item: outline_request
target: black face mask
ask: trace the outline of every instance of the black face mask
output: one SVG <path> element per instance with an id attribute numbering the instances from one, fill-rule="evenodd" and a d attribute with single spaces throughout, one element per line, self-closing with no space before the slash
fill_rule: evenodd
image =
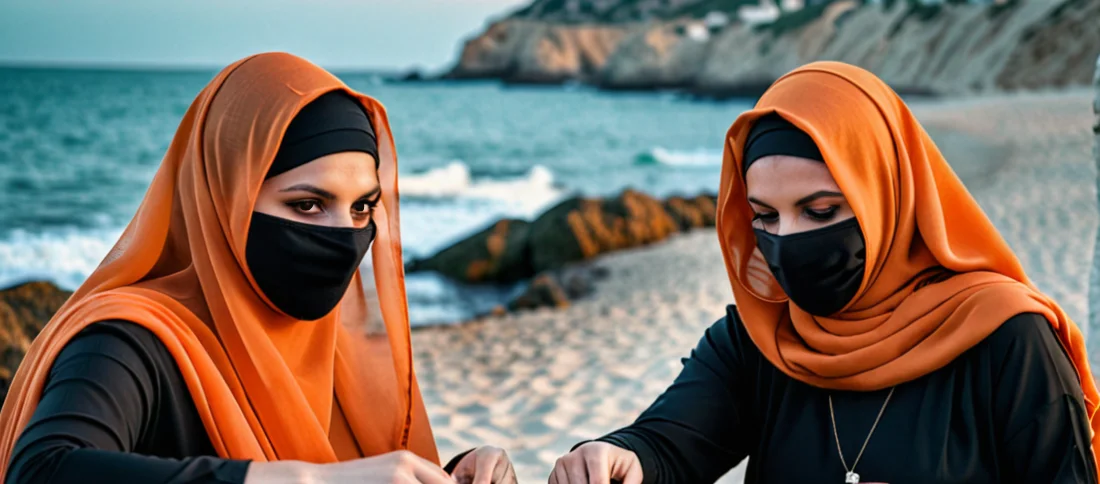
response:
<path id="1" fill-rule="evenodd" d="M 246 261 L 258 286 L 272 303 L 283 313 L 300 320 L 316 320 L 330 313 L 343 297 L 351 280 L 375 237 L 375 226 L 373 220 L 362 229 L 327 227 L 300 223 L 254 211 L 246 245 Z"/>
<path id="2" fill-rule="evenodd" d="M 857 219 L 853 219 L 815 230 L 783 236 L 773 235 L 756 228 L 757 243 L 775 278 L 793 303 L 806 312 L 819 316 L 831 316 L 849 303 L 859 289 L 864 275 L 866 258 L 865 243 Z"/>

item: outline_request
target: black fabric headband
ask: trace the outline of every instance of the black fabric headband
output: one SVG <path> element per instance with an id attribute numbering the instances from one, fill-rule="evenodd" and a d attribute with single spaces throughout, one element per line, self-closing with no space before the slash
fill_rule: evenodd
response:
<path id="1" fill-rule="evenodd" d="M 816 144 L 810 136 L 777 114 L 773 113 L 758 119 L 751 129 L 744 147 L 742 173 L 745 174 L 752 163 L 763 157 L 775 155 L 783 155 L 799 157 L 824 162 L 824 159 Z"/>
<path id="2" fill-rule="evenodd" d="M 304 107 L 291 122 L 286 131 L 279 149 L 265 178 L 271 178 L 323 156 L 335 153 L 349 151 L 359 151 L 373 155 L 377 161 L 378 155 L 376 135 L 367 115 L 359 102 L 343 91 L 334 91 L 321 96 Z"/>

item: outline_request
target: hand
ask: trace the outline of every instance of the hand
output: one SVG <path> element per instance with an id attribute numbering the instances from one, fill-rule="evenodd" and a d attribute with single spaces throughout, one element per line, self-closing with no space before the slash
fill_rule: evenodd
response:
<path id="1" fill-rule="evenodd" d="M 299 483 L 352 484 L 389 484 L 395 482 L 413 484 L 455 484 L 454 479 L 436 465 L 408 451 L 397 451 L 377 456 L 330 464 L 314 464 L 298 461 L 258 462 L 250 464 L 244 480 L 244 484 L 295 484 Z"/>
<path id="2" fill-rule="evenodd" d="M 459 484 L 516 484 L 517 480 L 511 461 L 503 449 L 489 446 L 483 446 L 472 451 L 462 458 L 456 466 L 452 475 Z"/>
<path id="3" fill-rule="evenodd" d="M 608 484 L 613 480 L 620 481 L 624 484 L 641 484 L 643 477 L 641 465 L 635 453 L 605 442 L 588 442 L 566 455 L 558 459 L 549 479 L 549 484 Z"/>

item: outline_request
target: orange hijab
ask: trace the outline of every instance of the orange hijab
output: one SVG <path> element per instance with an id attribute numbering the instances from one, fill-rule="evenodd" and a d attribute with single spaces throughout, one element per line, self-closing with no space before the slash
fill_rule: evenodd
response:
<path id="1" fill-rule="evenodd" d="M 836 62 L 816 62 L 797 69 L 772 84 L 753 109 L 741 115 L 728 131 L 717 210 L 717 229 L 738 311 L 752 340 L 770 362 L 792 378 L 821 388 L 863 391 L 886 388 L 921 377 L 944 366 L 994 332 L 1006 320 L 1019 313 L 1040 313 L 1051 323 L 1078 373 L 1096 448 L 1098 392 L 1090 370 L 1082 334 L 1062 309 L 1032 284 L 1012 251 L 952 170 L 906 105 L 887 85 L 866 70 Z M 865 238 L 867 265 L 861 288 L 848 306 L 832 317 L 815 317 L 790 304 L 757 249 L 741 166 L 744 143 L 755 120 L 774 111 L 814 138 L 833 177 L 853 208 Z"/>
<path id="2" fill-rule="evenodd" d="M 219 73 L 190 105 L 136 215 L 110 253 L 39 334 L 19 368 L 0 415 L 0 483 L 15 443 L 34 411 L 54 359 L 72 337 L 92 322 L 127 319 L 152 331 L 164 343 L 178 365 L 218 456 L 259 461 L 294 460 L 322 463 L 407 449 L 437 463 L 438 457 L 414 375 L 399 234 L 396 153 L 384 108 L 376 100 L 355 92 L 325 70 L 290 54 L 267 53 L 240 60 Z M 254 203 L 286 128 L 301 108 L 322 94 L 343 89 L 361 101 L 370 116 L 378 138 L 382 200 L 374 214 L 378 230 L 370 255 L 381 307 L 368 309 L 360 277 L 356 276 L 337 309 L 320 321 L 300 322 L 273 310 L 258 289 L 245 263 L 245 244 Z M 363 327 L 368 311 L 380 312 L 387 337 L 371 338 L 346 327 Z"/>

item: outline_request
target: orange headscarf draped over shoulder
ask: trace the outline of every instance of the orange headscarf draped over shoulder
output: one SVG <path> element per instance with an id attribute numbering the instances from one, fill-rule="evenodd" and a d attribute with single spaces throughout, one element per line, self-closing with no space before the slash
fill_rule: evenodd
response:
<path id="1" fill-rule="evenodd" d="M 321 463 L 406 449 L 438 463 L 438 458 L 413 371 L 399 232 L 396 154 L 384 107 L 373 99 L 353 91 L 327 71 L 290 54 L 268 53 L 242 59 L 220 72 L 190 105 L 138 211 L 111 252 L 39 334 L 18 370 L 0 416 L 0 483 L 16 440 L 34 412 L 53 361 L 69 340 L 89 324 L 106 320 L 128 320 L 151 330 L 165 345 L 177 363 L 215 450 L 223 458 L 262 460 L 298 460 Z M 258 289 L 245 263 L 245 245 L 255 201 L 289 122 L 312 100 L 332 90 L 344 90 L 357 98 L 368 112 L 378 137 L 381 202 L 374 213 L 378 233 L 370 253 L 381 307 L 368 309 L 360 278 L 357 274 L 338 308 L 321 320 L 302 323 L 271 308 Z M 387 336 L 375 341 L 346 329 L 348 325 L 363 326 L 368 310 L 381 313 Z"/>
<path id="2" fill-rule="evenodd" d="M 910 381 L 943 367 L 994 332 L 1005 321 L 1020 313 L 1039 313 L 1050 322 L 1079 375 L 1093 432 L 1093 449 L 1097 449 L 1097 408 L 1100 398 L 1088 364 L 1082 333 L 1058 305 L 1032 285 L 1017 258 L 940 153 L 904 102 L 882 81 L 860 68 L 835 62 L 816 62 L 795 70 L 775 82 L 759 100 L 755 108 L 741 115 L 728 131 L 718 203 L 717 228 L 739 314 L 754 343 L 771 363 L 793 378 L 818 387 L 842 390 L 877 390 Z M 742 171 L 742 150 L 754 121 L 774 111 L 814 138 L 831 173 L 853 209 L 865 237 L 867 266 L 861 288 L 848 306 L 832 317 L 814 317 L 789 302 L 757 249 Z"/>

